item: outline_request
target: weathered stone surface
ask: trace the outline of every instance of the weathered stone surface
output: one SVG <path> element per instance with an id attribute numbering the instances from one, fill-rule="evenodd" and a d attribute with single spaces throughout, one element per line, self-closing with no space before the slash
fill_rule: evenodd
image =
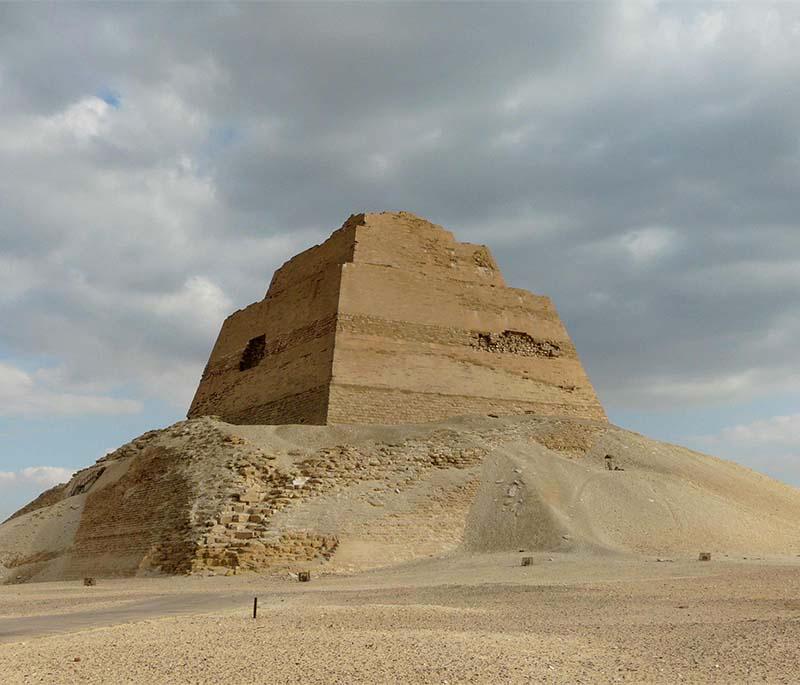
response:
<path id="1" fill-rule="evenodd" d="M 508 287 L 486 246 L 456 242 L 451 232 L 409 213 L 355 214 L 325 242 L 296 256 L 277 270 L 264 300 L 232 314 L 224 323 L 191 406 L 188 416 L 216 415 L 236 424 L 327 423 L 399 423 L 432 421 L 456 415 L 488 413 L 560 415 L 605 420 L 605 414 L 553 304 L 547 297 Z"/>
<path id="2" fill-rule="evenodd" d="M 345 573 L 457 552 L 606 550 L 697 558 L 698 539 L 709 552 L 783 554 L 795 547 L 800 534 L 800 503 L 796 490 L 734 465 L 628 433 L 604 421 L 523 415 L 498 417 L 476 416 L 412 426 L 233 426 L 208 417 L 183 422 L 152 434 L 135 449 L 132 442 L 108 455 L 100 464 L 79 472 L 55 494 L 0 526 L 0 583 L 192 572 L 270 572 L 285 577 L 286 572 Z M 625 470 L 608 472 L 606 455 L 619 455 Z M 104 469 L 86 490 L 90 468 Z M 674 511 L 681 511 L 682 525 L 675 526 Z"/>

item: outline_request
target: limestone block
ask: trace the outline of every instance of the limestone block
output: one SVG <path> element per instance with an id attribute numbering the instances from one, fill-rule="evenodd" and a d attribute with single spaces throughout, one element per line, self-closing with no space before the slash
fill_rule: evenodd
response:
<path id="1" fill-rule="evenodd" d="M 244 491 L 240 493 L 238 497 L 240 502 L 247 503 L 256 502 L 261 500 L 261 495 L 258 491 L 251 489 Z"/>

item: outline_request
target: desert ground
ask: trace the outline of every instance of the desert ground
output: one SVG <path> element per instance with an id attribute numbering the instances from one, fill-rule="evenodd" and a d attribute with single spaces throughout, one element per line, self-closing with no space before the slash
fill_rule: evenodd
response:
<path id="1" fill-rule="evenodd" d="M 737 465 L 650 439 L 602 422 L 528 416 L 485 416 L 414 426 L 236 426 L 206 417 L 145 434 L 40 497 L 0 527 L 0 683 L 552 683 L 800 682 L 800 491 Z M 313 580 L 302 584 L 293 572 L 310 569 Z M 98 585 L 84 588 L 82 576 L 97 576 Z M 259 617 L 251 616 L 254 596 L 259 598 Z M 700 551 L 711 552 L 711 562 L 697 559 Z"/>
<path id="2" fill-rule="evenodd" d="M 457 554 L 354 575 L 317 575 L 307 584 L 290 577 L 253 574 L 98 580 L 96 587 L 85 587 L 77 580 L 0 587 L 0 681 L 6 684 L 27 683 L 441 683 L 550 682 L 554 683 L 641 682 L 793 683 L 800 681 L 800 558 L 717 556 L 708 563 L 687 557 L 663 559 L 622 556 L 504 552 L 491 554 Z M 257 620 L 251 617 L 254 596 L 260 600 Z M 532 566 L 520 566 L 524 555 L 534 556 Z"/>

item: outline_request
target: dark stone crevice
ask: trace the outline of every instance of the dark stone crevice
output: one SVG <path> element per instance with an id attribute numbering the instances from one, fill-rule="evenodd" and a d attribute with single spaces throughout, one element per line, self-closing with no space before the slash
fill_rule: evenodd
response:
<path id="1" fill-rule="evenodd" d="M 553 341 L 543 340 L 537 340 L 527 333 L 513 330 L 506 330 L 501 333 L 477 333 L 472 342 L 472 347 L 477 349 L 494 353 L 553 358 L 561 356 L 561 346 Z"/>
<path id="2" fill-rule="evenodd" d="M 251 339 L 246 346 L 239 363 L 239 370 L 242 371 L 255 367 L 262 361 L 266 354 L 266 335 L 262 334 Z"/>

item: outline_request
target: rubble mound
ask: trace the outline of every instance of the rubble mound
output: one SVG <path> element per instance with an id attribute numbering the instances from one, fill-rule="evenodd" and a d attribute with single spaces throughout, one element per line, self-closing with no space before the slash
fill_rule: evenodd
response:
<path id="1" fill-rule="evenodd" d="M 271 572 L 313 568 L 317 572 L 353 572 L 431 556 L 513 550 L 652 555 L 696 554 L 699 548 L 710 552 L 790 555 L 800 551 L 800 491 L 734 464 L 653 440 L 600 421 L 526 416 L 457 417 L 438 423 L 400 426 L 304 426 L 232 425 L 207 416 L 144 434 L 35 500 L 0 526 L 0 582 L 157 574 Z"/>

